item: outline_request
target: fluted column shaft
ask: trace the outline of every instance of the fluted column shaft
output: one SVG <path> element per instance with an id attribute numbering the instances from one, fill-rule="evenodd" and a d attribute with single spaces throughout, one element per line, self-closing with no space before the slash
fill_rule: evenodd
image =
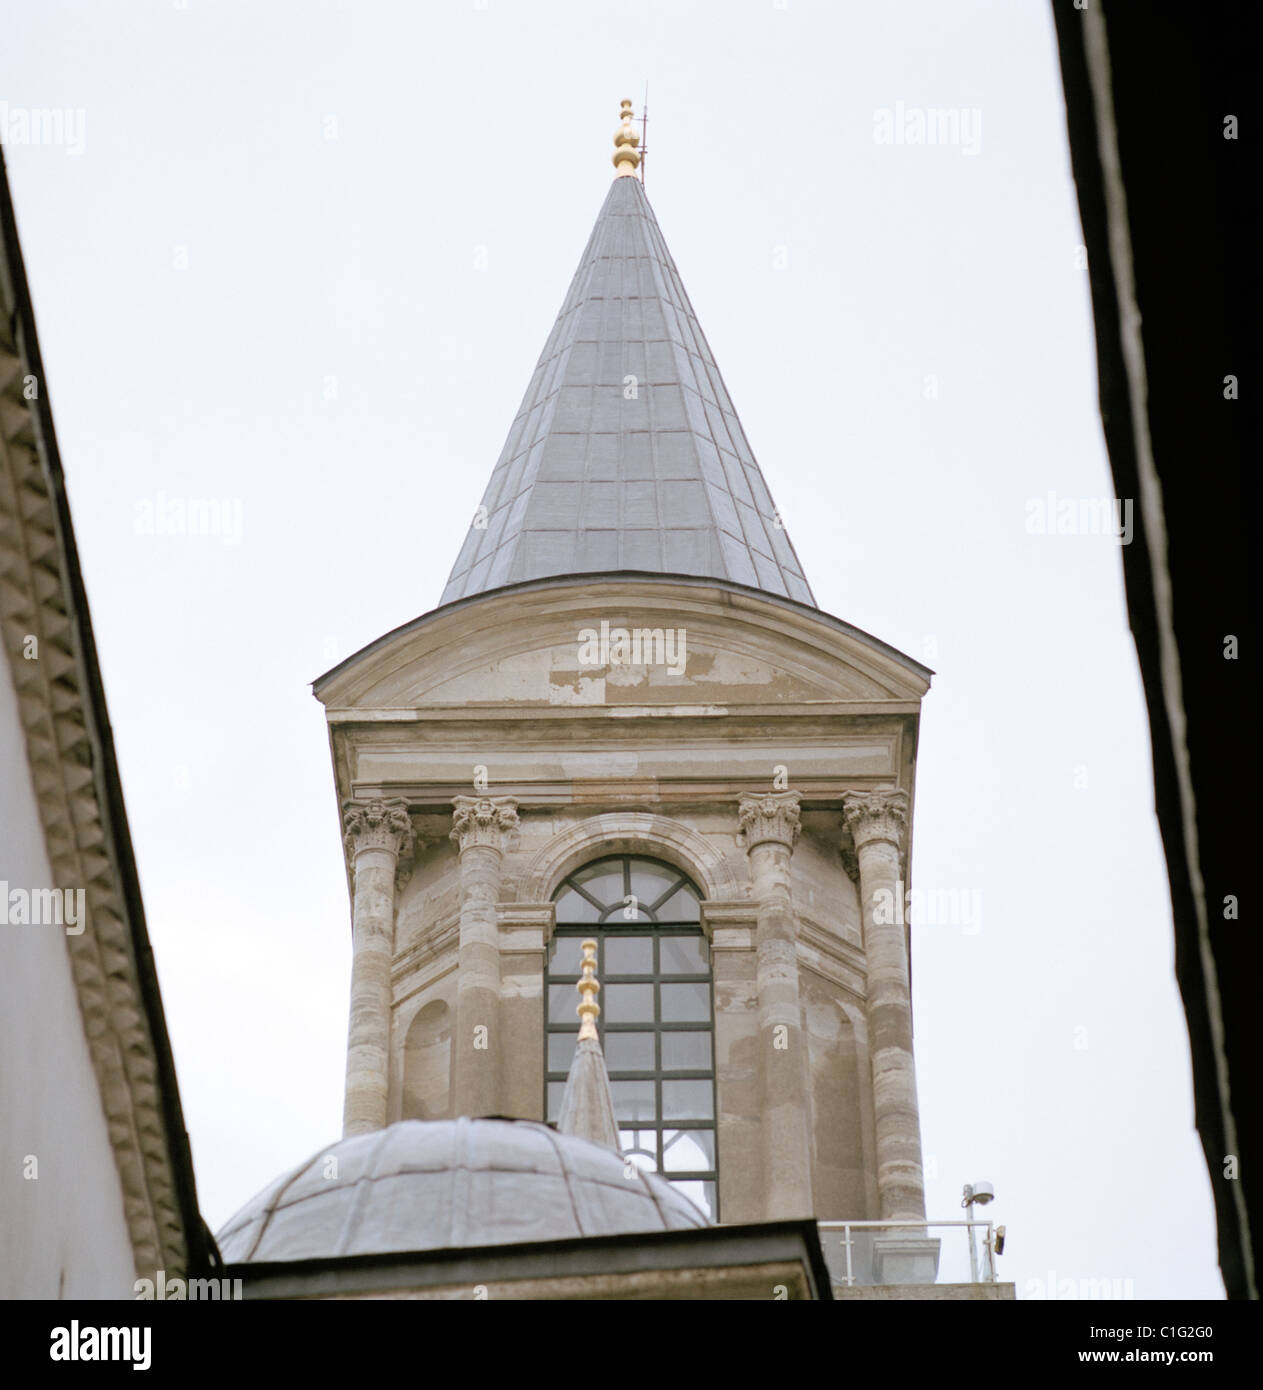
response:
<path id="1" fill-rule="evenodd" d="M 516 803 L 508 798 L 456 797 L 451 837 L 460 849 L 460 916 L 453 1091 L 453 1115 L 484 1116 L 501 1114 L 501 1071 L 503 1063 L 499 1021 L 501 970 L 497 911 L 505 840 L 517 827 Z"/>
<path id="2" fill-rule="evenodd" d="M 925 1216 L 922 1158 L 913 1049 L 909 962 L 900 898 L 902 891 L 901 857 L 906 838 L 908 797 L 903 790 L 849 793 L 844 798 L 844 818 L 855 843 L 867 965 L 867 1016 L 873 1087 L 878 1188 L 881 1219 L 901 1220 Z"/>
<path id="3" fill-rule="evenodd" d="M 391 981 L 394 935 L 395 887 L 400 854 L 410 849 L 413 837 L 405 802 L 399 799 L 344 802 L 343 815 L 346 848 L 354 873 L 352 982 L 344 1113 L 344 1134 L 349 1136 L 382 1128 L 387 1124 L 392 1006 Z"/>
<path id="4" fill-rule="evenodd" d="M 756 964 L 765 1220 L 812 1216 L 810 1104 L 808 1063 L 798 986 L 797 931 L 792 902 L 790 871 L 791 854 L 799 832 L 798 792 L 784 792 L 742 797 L 739 809 L 741 840 L 749 856 L 752 898 L 756 911 Z"/>

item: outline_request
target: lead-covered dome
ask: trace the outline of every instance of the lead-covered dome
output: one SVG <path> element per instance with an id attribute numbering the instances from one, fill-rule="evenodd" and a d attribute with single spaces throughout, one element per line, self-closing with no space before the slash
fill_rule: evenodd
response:
<path id="1" fill-rule="evenodd" d="M 668 1182 L 629 1166 L 615 1151 L 530 1121 L 460 1118 L 440 1121 L 404 1121 L 378 1131 L 341 1140 L 274 1182 L 232 1217 L 216 1238 L 228 1263 L 279 1261 L 568 1239 L 577 1237 L 706 1227 L 707 1217 Z"/>

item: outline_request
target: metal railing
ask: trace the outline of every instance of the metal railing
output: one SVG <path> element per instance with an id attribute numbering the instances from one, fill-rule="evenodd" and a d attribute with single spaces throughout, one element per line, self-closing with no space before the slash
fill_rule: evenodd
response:
<path id="1" fill-rule="evenodd" d="M 995 1255 L 996 1247 L 994 1223 L 987 1221 L 947 1221 L 905 1220 L 901 1221 L 817 1221 L 821 1242 L 833 1283 L 845 1287 L 891 1283 L 996 1283 Z M 932 1234 L 942 1229 L 953 1232 L 945 1242 Z M 975 1230 L 981 1232 L 981 1241 L 975 1238 Z"/>

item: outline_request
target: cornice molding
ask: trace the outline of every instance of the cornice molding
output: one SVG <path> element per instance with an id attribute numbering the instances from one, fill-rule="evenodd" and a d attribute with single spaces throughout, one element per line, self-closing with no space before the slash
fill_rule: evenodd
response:
<path id="1" fill-rule="evenodd" d="M 438 923 L 419 941 L 395 958 L 391 967 L 392 999 L 396 1007 L 420 989 L 428 988 L 444 975 L 457 968 L 457 954 L 459 942 L 459 917 L 453 914 Z"/>
<path id="2" fill-rule="evenodd" d="M 841 938 L 834 932 L 823 928 L 813 922 L 800 918 L 797 951 L 800 968 L 811 969 L 818 975 L 848 992 L 856 1000 L 862 1002 L 867 998 L 866 979 L 867 964 L 863 953 Z"/>
<path id="3" fill-rule="evenodd" d="M 187 1143 L 181 1121 L 171 1119 L 180 1113 L 169 1050 L 152 970 L 131 846 L 113 761 L 112 742 L 60 476 L 38 349 L 28 328 L 25 284 L 8 216 L 6 194 L 0 313 L 0 627 L 16 692 L 30 773 L 55 887 L 84 889 L 88 907 L 87 931 L 63 936 L 119 1181 L 137 1276 L 152 1279 L 159 1268 L 170 1277 L 184 1276 L 203 1239 L 193 1191 L 191 1161 L 185 1172 L 172 1148 Z M 28 639 L 36 640 L 38 656 L 27 659 Z M 36 396 L 27 400 L 23 381 L 33 382 Z"/>

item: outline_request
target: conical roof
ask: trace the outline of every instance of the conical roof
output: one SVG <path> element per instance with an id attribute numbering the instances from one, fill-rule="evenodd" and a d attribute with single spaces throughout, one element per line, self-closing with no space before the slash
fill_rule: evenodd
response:
<path id="1" fill-rule="evenodd" d="M 556 1126 L 560 1133 L 571 1135 L 620 1151 L 620 1143 L 611 1088 L 601 1046 L 597 1037 L 580 1037 L 569 1071 Z"/>
<path id="2" fill-rule="evenodd" d="M 582 1000 L 576 1010 L 581 1021 L 576 1048 L 569 1070 L 558 1118 L 558 1131 L 620 1151 L 620 1143 L 611 1088 L 596 1026 L 601 1007 L 595 1001 L 601 987 L 595 976 L 598 944 L 593 937 L 581 942 L 581 977 L 576 986 Z"/>
<path id="3" fill-rule="evenodd" d="M 562 575 L 638 571 L 719 578 L 815 605 L 813 596 L 776 510 L 638 177 L 615 178 L 442 597 L 442 604 L 518 582 Z"/>

